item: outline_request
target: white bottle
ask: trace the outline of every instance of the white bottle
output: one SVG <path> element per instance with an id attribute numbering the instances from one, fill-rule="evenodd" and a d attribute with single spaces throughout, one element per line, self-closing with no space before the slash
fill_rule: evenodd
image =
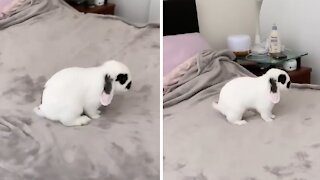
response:
<path id="1" fill-rule="evenodd" d="M 269 47 L 269 53 L 280 53 L 281 51 L 281 43 L 279 34 L 277 30 L 277 26 L 275 24 L 272 26 L 272 30 L 271 32 L 268 40 L 270 41 L 268 43 Z"/>

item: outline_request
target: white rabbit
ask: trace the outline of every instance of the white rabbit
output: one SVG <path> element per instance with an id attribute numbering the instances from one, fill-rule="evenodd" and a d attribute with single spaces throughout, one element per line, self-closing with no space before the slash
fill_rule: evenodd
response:
<path id="1" fill-rule="evenodd" d="M 114 60 L 105 62 L 102 66 L 86 68 L 75 67 L 67 68 L 60 71 L 55 74 L 46 82 L 42 96 L 41 104 L 37 107 L 34 108 L 35 113 L 40 116 L 55 121 L 59 121 L 66 126 L 76 126 L 88 124 L 91 119 L 96 119 L 100 117 L 100 111 L 97 109 L 102 105 L 106 106 L 111 103 L 114 93 L 121 92 L 125 92 L 129 90 L 132 84 L 130 71 L 128 67 L 122 63 Z"/>
<path id="2" fill-rule="evenodd" d="M 227 83 L 221 90 L 218 104 L 213 102 L 212 106 L 226 116 L 227 120 L 231 123 L 239 125 L 247 124 L 248 121 L 242 120 L 243 113 L 249 109 L 256 109 L 260 114 L 263 120 L 267 122 L 271 122 L 275 117 L 272 113 L 273 106 L 280 101 L 280 90 L 288 89 L 290 86 L 290 77 L 285 71 L 278 69 L 273 68 L 269 70 L 263 75 L 259 77 L 254 78 L 250 77 L 242 77 L 236 78 Z"/>

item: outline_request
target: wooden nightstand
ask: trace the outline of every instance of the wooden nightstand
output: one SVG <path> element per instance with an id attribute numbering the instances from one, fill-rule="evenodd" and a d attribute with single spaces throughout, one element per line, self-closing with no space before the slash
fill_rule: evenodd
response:
<path id="1" fill-rule="evenodd" d="M 311 80 L 311 76 L 312 68 L 308 67 L 300 67 L 300 68 L 294 71 L 287 71 L 290 77 L 291 81 L 291 82 L 296 83 L 306 84 L 310 84 Z M 254 74 L 258 76 L 260 76 L 264 74 L 268 69 L 262 69 L 255 64 L 256 63 L 245 61 L 240 62 L 242 63 L 238 63 L 247 69 Z"/>
<path id="2" fill-rule="evenodd" d="M 297 70 L 288 72 L 288 73 L 290 77 L 292 82 L 297 83 L 306 84 L 310 84 L 311 82 L 311 76 L 312 68 L 306 67 L 302 67 L 298 69 Z"/>
<path id="3" fill-rule="evenodd" d="M 115 5 L 116 4 L 108 3 L 106 4 L 101 6 L 97 6 L 89 7 L 89 6 L 85 4 L 82 4 L 78 5 L 78 4 L 71 3 L 68 1 L 67 1 L 70 5 L 79 11 L 85 13 L 90 13 L 101 14 L 105 14 L 114 15 Z"/>

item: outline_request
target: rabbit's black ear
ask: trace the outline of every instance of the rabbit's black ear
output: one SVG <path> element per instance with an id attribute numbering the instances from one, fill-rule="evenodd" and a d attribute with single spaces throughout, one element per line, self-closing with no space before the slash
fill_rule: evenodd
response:
<path id="1" fill-rule="evenodd" d="M 271 102 L 275 104 L 278 103 L 279 103 L 280 99 L 280 93 L 277 86 L 277 80 L 272 78 L 269 79 L 270 87 L 270 92 L 269 94 Z"/>
<path id="2" fill-rule="evenodd" d="M 287 84 L 287 88 L 290 88 L 291 83 L 290 80 Z"/>
<path id="3" fill-rule="evenodd" d="M 110 94 L 112 90 L 112 83 L 113 79 L 107 74 L 105 77 L 104 90 L 104 91 L 106 94 Z"/>
<path id="4" fill-rule="evenodd" d="M 280 74 L 278 77 L 278 82 L 282 82 L 280 83 L 285 84 L 286 80 L 286 78 L 285 74 Z"/>
<path id="5" fill-rule="evenodd" d="M 131 81 L 127 84 L 126 89 L 128 89 L 128 91 L 131 87 L 132 81 Z"/>
<path id="6" fill-rule="evenodd" d="M 276 80 L 272 78 L 269 79 L 270 87 L 270 92 L 272 93 L 276 93 L 278 88 L 276 82 Z"/>
<path id="7" fill-rule="evenodd" d="M 125 84 L 128 79 L 128 74 L 118 74 L 116 80 L 117 81 L 122 85 Z"/>

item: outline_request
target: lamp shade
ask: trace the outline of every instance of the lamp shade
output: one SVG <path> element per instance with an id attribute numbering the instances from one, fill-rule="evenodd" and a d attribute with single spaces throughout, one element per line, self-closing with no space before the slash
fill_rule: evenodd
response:
<path id="1" fill-rule="evenodd" d="M 228 49 L 234 52 L 248 52 L 250 50 L 251 44 L 251 39 L 249 35 L 232 35 L 228 37 Z"/>

